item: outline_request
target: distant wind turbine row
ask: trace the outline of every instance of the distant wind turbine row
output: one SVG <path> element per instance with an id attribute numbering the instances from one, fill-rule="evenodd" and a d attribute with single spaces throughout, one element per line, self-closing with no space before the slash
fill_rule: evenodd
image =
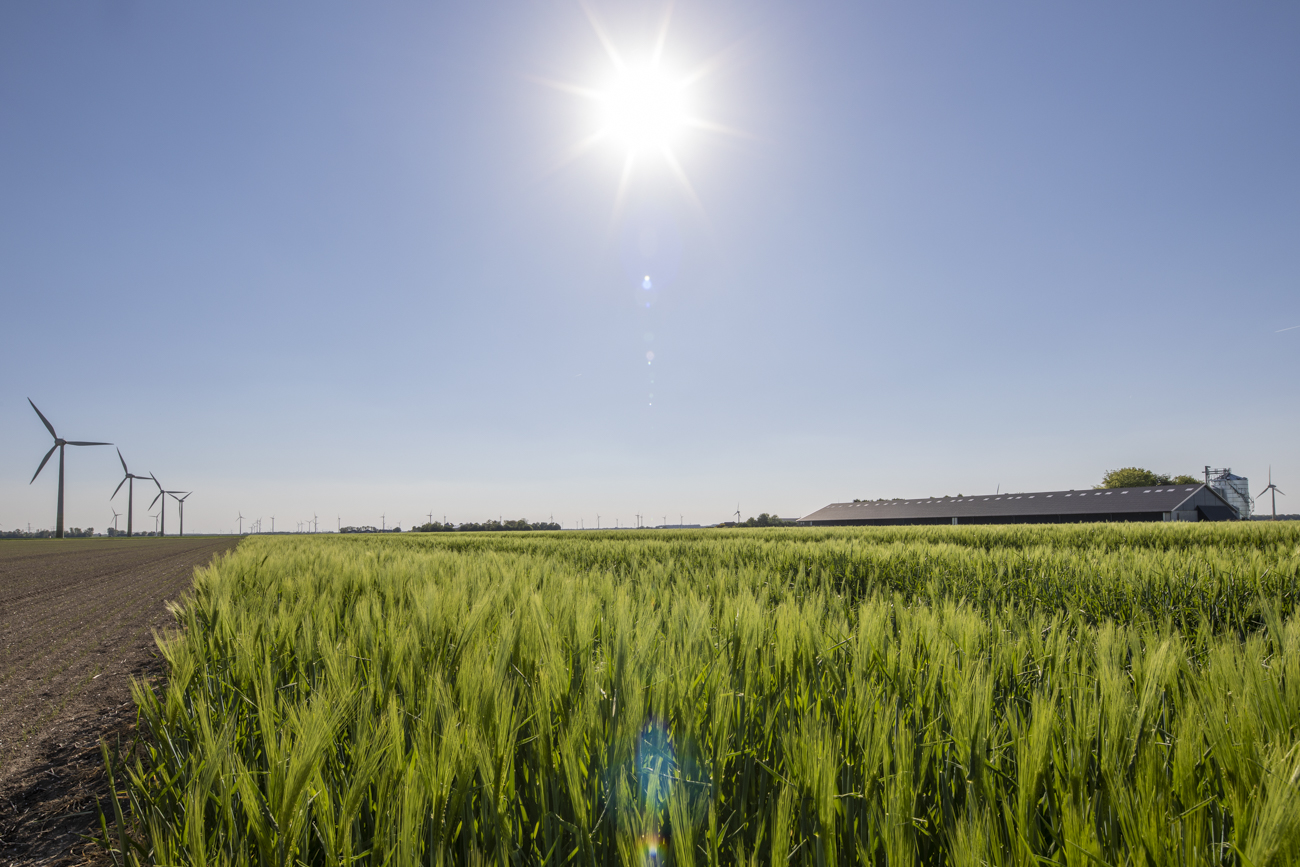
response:
<path id="1" fill-rule="evenodd" d="M 131 473 L 119 449 L 116 450 L 123 469 L 124 477 L 110 497 L 110 501 L 114 499 L 125 483 L 128 487 L 127 536 L 133 536 L 133 480 L 152 480 L 158 489 L 158 493 L 151 504 L 150 509 L 163 498 L 163 506 L 160 510 L 158 529 L 159 535 L 165 535 L 165 495 L 177 500 L 180 512 L 180 535 L 183 535 L 183 512 L 184 500 L 193 492 L 173 491 L 165 490 L 154 474 L 142 476 Z M 59 473 L 55 537 L 64 539 L 64 493 L 65 473 L 64 446 L 91 446 L 114 445 L 106 442 L 71 441 L 60 438 L 52 425 L 30 398 L 29 403 L 53 438 L 54 444 L 41 461 L 29 484 L 34 482 L 57 448 L 59 452 Z M 114 525 L 119 514 L 114 510 Z"/>

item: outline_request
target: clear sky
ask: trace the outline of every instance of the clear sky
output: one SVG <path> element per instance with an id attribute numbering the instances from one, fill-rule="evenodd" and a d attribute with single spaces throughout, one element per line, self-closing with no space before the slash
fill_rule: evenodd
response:
<path id="1" fill-rule="evenodd" d="M 620 133 L 619 75 L 593 18 L 632 77 L 651 63 L 667 7 L 652 3 L 490 2 L 468 4 L 312 2 L 189 4 L 117 1 L 0 4 L 0 529 L 53 526 L 57 464 L 27 484 L 51 440 L 25 400 L 30 396 L 65 437 L 117 442 L 133 470 L 188 491 L 186 531 L 230 531 L 238 513 L 287 530 L 316 513 L 326 526 L 523 517 L 573 523 L 719 522 L 736 511 L 800 516 L 835 500 L 1092 486 L 1107 469 L 1134 464 L 1175 474 L 1228 465 L 1262 488 L 1269 468 L 1300 512 L 1300 327 L 1300 279 L 1300 4 L 1277 3 L 860 3 L 678 2 L 656 67 L 673 100 L 664 151 Z M 68 449 L 67 525 L 106 527 L 120 468 L 112 448 Z M 137 492 L 137 527 L 150 500 Z"/>

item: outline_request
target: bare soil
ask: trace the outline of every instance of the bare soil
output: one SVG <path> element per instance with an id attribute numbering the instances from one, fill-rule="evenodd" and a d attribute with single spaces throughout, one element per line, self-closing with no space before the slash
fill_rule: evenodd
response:
<path id="1" fill-rule="evenodd" d="M 194 570 L 234 547 L 238 537 L 136 538 L 0 541 L 0 865 L 56 865 L 109 863 L 90 836 L 98 831 L 99 806 L 112 815 L 99 741 L 130 743 L 136 718 L 130 690 L 131 679 L 158 680 L 164 672 L 153 634 L 175 624 L 165 602 L 177 599 L 192 583 Z"/>

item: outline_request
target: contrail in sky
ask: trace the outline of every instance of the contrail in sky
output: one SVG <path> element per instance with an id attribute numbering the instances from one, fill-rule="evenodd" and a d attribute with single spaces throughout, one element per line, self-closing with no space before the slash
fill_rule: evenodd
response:
<path id="1" fill-rule="evenodd" d="M 1285 331 L 1293 330 L 1300 327 L 1300 324 L 1295 326 L 1291 326 L 1287 328 L 1277 330 L 1275 333 L 1281 333 Z"/>

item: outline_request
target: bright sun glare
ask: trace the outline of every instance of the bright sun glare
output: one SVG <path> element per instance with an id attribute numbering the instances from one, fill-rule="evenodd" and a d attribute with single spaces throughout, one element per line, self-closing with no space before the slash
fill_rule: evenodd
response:
<path id="1" fill-rule="evenodd" d="M 624 70 L 617 80 L 601 94 L 601 134 L 622 144 L 628 153 L 659 152 L 671 148 L 683 129 L 686 119 L 683 89 L 660 70 L 651 67 L 640 70 Z"/>
<path id="2" fill-rule="evenodd" d="M 636 164 L 647 159 L 661 161 L 668 166 L 692 202 L 698 207 L 700 203 L 676 153 L 688 129 L 738 134 L 733 130 L 702 119 L 694 113 L 688 97 L 692 87 L 717 66 L 716 60 L 685 76 L 673 74 L 663 62 L 671 11 L 669 7 L 647 62 L 641 65 L 629 65 L 591 9 L 584 4 L 587 15 L 614 68 L 614 78 L 604 90 L 552 81 L 542 82 L 594 102 L 598 109 L 593 132 L 574 146 L 567 159 L 574 159 L 596 146 L 611 143 L 623 149 L 624 163 L 615 204 L 616 212 L 620 206 Z"/>

